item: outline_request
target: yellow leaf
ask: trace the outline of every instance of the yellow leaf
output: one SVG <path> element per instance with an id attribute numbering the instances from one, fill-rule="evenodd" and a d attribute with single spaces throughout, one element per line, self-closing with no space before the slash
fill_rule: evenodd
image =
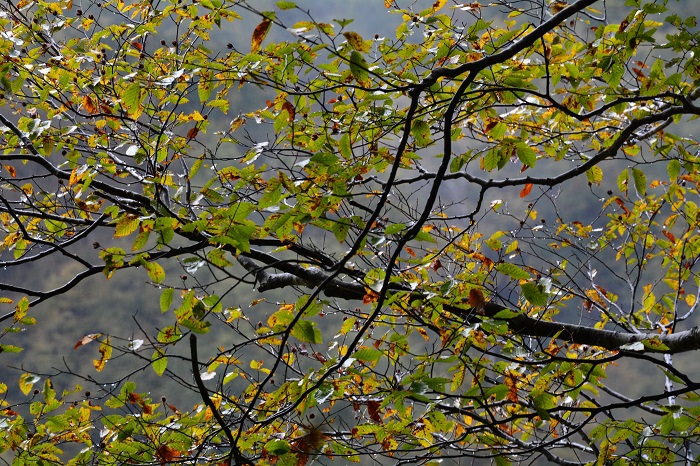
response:
<path id="1" fill-rule="evenodd" d="M 446 5 L 447 1 L 448 0 L 436 0 L 433 5 L 433 10 L 436 11 L 440 10 L 442 8 Z"/>
<path id="2" fill-rule="evenodd" d="M 353 49 L 357 51 L 366 52 L 370 50 L 370 45 L 365 43 L 362 37 L 357 33 L 350 31 L 348 31 L 343 33 L 344 36 Z"/>
<path id="3" fill-rule="evenodd" d="M 112 354 L 112 348 L 110 342 L 110 337 L 108 336 L 101 344 L 99 350 L 101 356 L 99 360 L 93 360 L 93 364 L 95 368 L 98 372 L 103 370 L 107 362 L 110 358 Z"/>

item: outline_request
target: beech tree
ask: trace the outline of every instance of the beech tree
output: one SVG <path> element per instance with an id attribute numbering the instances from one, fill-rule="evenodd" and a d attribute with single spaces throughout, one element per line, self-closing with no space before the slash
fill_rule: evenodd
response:
<path id="1" fill-rule="evenodd" d="M 0 451 L 15 464 L 257 464 L 302 465 L 311 463 L 420 464 L 692 464 L 700 452 L 700 384 L 692 358 L 700 346 L 696 312 L 700 295 L 699 146 L 690 129 L 700 111 L 699 33 L 686 3 L 666 0 L 478 2 L 385 0 L 358 4 L 356 19 L 328 16 L 320 5 L 247 0 L 5 1 L 0 7 L 0 139 L 2 168 L 0 200 L 4 366 L 11 365 L 18 332 L 41 340 L 52 303 L 96 276 L 107 291 L 117 274 L 138 273 L 145 288 L 158 288 L 161 298 L 148 309 L 165 314 L 170 324 L 132 336 L 114 333 L 131 311 L 114 309 L 103 317 L 104 327 L 55 353 L 88 352 L 95 367 L 66 368 L 51 376 L 23 363 L 23 372 L 3 372 Z M 189 391 L 193 404 L 179 407 L 153 393 L 153 379 L 167 392 Z M 58 287 L 49 284 L 47 268 L 69 262 L 71 273 Z M 78 386 L 59 386 L 52 381 L 67 373 L 82 380 Z M 383 29 L 369 32 L 359 19 L 372 17 Z M 39 285 L 16 278 L 31 270 Z"/>

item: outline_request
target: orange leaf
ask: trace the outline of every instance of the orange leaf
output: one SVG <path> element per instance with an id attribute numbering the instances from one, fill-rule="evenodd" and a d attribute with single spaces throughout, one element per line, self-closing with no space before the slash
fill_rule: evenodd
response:
<path id="1" fill-rule="evenodd" d="M 477 252 L 473 254 L 473 258 L 478 260 L 484 263 L 489 268 L 493 265 L 493 261 L 482 254 Z"/>
<path id="2" fill-rule="evenodd" d="M 616 198 L 615 201 L 623 210 L 626 214 L 628 214 L 630 213 L 628 209 L 626 207 L 624 201 L 618 198 Z"/>
<path id="3" fill-rule="evenodd" d="M 80 340 L 75 344 L 73 349 L 76 349 L 99 338 L 103 334 L 99 333 L 95 333 L 97 334 L 90 334 L 86 335 Z"/>
<path id="4" fill-rule="evenodd" d="M 7 165 L 3 165 L 3 166 L 8 173 L 9 173 L 12 178 L 16 178 L 16 170 L 13 166 Z"/>
<path id="5" fill-rule="evenodd" d="M 416 255 L 414 251 L 409 247 L 405 247 L 406 252 L 411 256 L 414 257 L 416 257 Z"/>
<path id="6" fill-rule="evenodd" d="M 676 242 L 676 238 L 675 237 L 672 233 L 665 230 L 662 230 L 662 234 L 668 239 L 672 242 L 674 243 Z"/>
<path id="7" fill-rule="evenodd" d="M 363 300 L 363 304 L 368 304 L 376 301 L 378 297 L 377 293 L 373 292 L 374 291 L 369 291 L 368 293 L 364 295 Z"/>
<path id="8" fill-rule="evenodd" d="M 513 374 L 509 373 L 504 380 L 505 385 L 508 386 L 509 391 L 507 397 L 511 402 L 516 403 L 518 402 L 518 390 L 516 382 L 516 378 Z"/>
<path id="9" fill-rule="evenodd" d="M 255 29 L 252 36 L 251 45 L 251 52 L 257 52 L 261 47 L 262 42 L 265 38 L 271 26 L 271 20 L 265 18 Z"/>
<path id="10" fill-rule="evenodd" d="M 527 183 L 521 191 L 520 194 L 520 198 L 523 198 L 529 195 L 532 189 L 533 185 L 532 183 Z"/>
<path id="11" fill-rule="evenodd" d="M 194 139 L 197 135 L 199 131 L 199 130 L 196 126 L 192 128 L 187 132 L 187 138 L 191 140 L 192 139 Z"/>
<path id="12" fill-rule="evenodd" d="M 131 45 L 138 50 L 141 51 L 143 50 L 143 46 L 140 42 L 134 41 Z"/>

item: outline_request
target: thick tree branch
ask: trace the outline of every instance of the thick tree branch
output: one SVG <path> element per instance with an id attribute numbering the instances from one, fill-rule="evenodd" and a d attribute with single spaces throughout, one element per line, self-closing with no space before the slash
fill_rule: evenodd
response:
<path id="1" fill-rule="evenodd" d="M 642 342 L 644 347 L 637 345 L 626 348 L 637 352 L 664 353 L 681 353 L 700 349 L 700 327 L 694 327 L 688 330 L 672 334 L 644 333 L 632 333 L 595 328 L 569 323 L 545 321 L 530 317 L 515 310 L 492 302 L 484 305 L 482 312 L 484 317 L 494 317 L 500 312 L 507 309 L 519 314 L 506 320 L 512 333 L 521 336 L 553 338 L 573 343 L 590 345 L 610 350 L 620 350 L 624 346 Z M 249 255 L 267 265 L 259 268 L 251 259 L 241 256 L 239 261 L 244 268 L 255 275 L 259 282 L 259 290 L 263 291 L 297 285 L 312 286 L 319 286 L 330 276 L 318 268 L 307 268 L 288 262 L 280 262 L 263 253 L 254 252 Z M 335 278 L 322 291 L 330 297 L 361 301 L 368 292 L 360 282 L 348 282 Z M 470 322 L 477 322 L 480 318 L 468 304 L 457 304 L 446 302 L 441 304 L 444 310 L 461 317 Z M 425 295 L 396 286 L 389 293 L 412 293 L 412 300 L 429 300 Z M 285 272 L 281 274 L 271 274 L 265 270 L 268 266 Z"/>

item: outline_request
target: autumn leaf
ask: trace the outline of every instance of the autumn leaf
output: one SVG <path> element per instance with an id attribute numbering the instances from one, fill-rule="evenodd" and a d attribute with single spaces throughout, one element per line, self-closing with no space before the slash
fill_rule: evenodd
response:
<path id="1" fill-rule="evenodd" d="M 477 313 L 481 314 L 483 311 L 485 300 L 483 293 L 480 289 L 476 288 L 472 288 L 469 292 L 468 302 L 471 307 L 475 309 Z"/>
<path id="2" fill-rule="evenodd" d="M 282 104 L 282 111 L 287 111 L 288 115 L 289 115 L 288 119 L 291 123 L 294 119 L 296 114 L 294 106 L 290 102 L 286 101 Z"/>
<path id="3" fill-rule="evenodd" d="M 98 338 L 102 336 L 102 334 L 100 333 L 96 333 L 94 334 L 90 334 L 86 335 L 82 338 L 75 344 L 73 349 L 76 349 L 84 345 L 96 340 Z"/>
<path id="4" fill-rule="evenodd" d="M 89 113 L 94 115 L 95 114 L 99 113 L 99 107 L 94 103 L 92 99 L 89 95 L 85 95 L 83 98 L 82 102 L 83 106 L 88 112 Z"/>
<path id="5" fill-rule="evenodd" d="M 99 360 L 93 360 L 93 364 L 96 370 L 99 372 L 103 370 L 107 362 L 110 358 L 112 354 L 112 348 L 109 335 L 101 344 L 99 348 L 100 358 Z"/>
<path id="6" fill-rule="evenodd" d="M 368 52 L 371 46 L 365 42 L 361 36 L 357 32 L 348 31 L 343 33 L 344 38 L 345 37 L 347 41 L 354 50 L 360 52 Z"/>
<path id="7" fill-rule="evenodd" d="M 187 139 L 191 140 L 195 138 L 198 135 L 199 131 L 198 127 L 194 126 L 196 127 L 191 128 L 187 133 Z"/>
<path id="8" fill-rule="evenodd" d="M 378 424 L 383 424 L 382 418 L 379 412 L 379 409 L 382 404 L 378 401 L 371 400 L 367 402 L 367 411 L 369 415 L 371 420 Z"/>
<path id="9" fill-rule="evenodd" d="M 264 18 L 262 22 L 255 28 L 252 36 L 251 45 L 251 52 L 256 52 L 260 50 L 263 41 L 267 35 L 270 29 L 272 23 L 270 19 Z"/>
<path id="10" fill-rule="evenodd" d="M 662 234 L 673 243 L 677 242 L 676 241 L 676 239 L 674 235 L 670 232 L 666 230 L 662 230 Z"/>
<path id="11" fill-rule="evenodd" d="M 532 189 L 533 185 L 532 183 L 527 183 L 520 192 L 520 198 L 523 198 L 529 195 Z"/>

